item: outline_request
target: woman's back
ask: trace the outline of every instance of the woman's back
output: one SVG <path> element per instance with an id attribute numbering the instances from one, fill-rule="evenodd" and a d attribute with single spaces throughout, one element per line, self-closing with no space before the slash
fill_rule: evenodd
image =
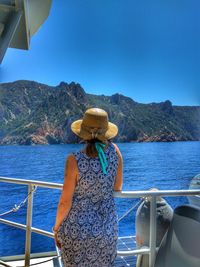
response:
<path id="1" fill-rule="evenodd" d="M 95 266 L 113 266 L 116 255 L 116 248 L 118 233 L 118 228 L 117 217 L 113 195 L 115 177 L 117 173 L 118 163 L 118 156 L 115 147 L 111 142 L 108 146 L 104 153 L 107 161 L 106 175 L 102 170 L 99 157 L 88 157 L 85 152 L 81 151 L 74 154 L 77 163 L 78 173 L 78 180 L 74 192 L 72 202 L 72 206 L 68 215 L 64 220 L 59 230 L 58 235 L 62 245 L 62 258 L 64 262 L 64 266 L 88 266 L 86 267 Z M 66 249 L 68 252 L 64 253 Z"/>

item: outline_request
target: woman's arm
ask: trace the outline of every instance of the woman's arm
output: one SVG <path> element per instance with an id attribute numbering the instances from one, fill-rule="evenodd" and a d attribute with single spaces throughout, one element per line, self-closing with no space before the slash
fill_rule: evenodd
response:
<path id="1" fill-rule="evenodd" d="M 122 190 L 123 178 L 123 159 L 120 151 L 116 144 L 114 144 L 114 145 L 116 149 L 116 151 L 118 155 L 118 166 L 117 173 L 115 179 L 114 187 L 114 191 L 120 191 Z"/>
<path id="2" fill-rule="evenodd" d="M 73 155 L 69 155 L 66 161 L 64 175 L 64 181 L 62 193 L 59 201 L 57 211 L 56 220 L 54 228 L 54 231 L 57 231 L 60 225 L 62 224 L 63 220 L 68 214 L 70 210 L 72 205 L 72 201 L 73 195 L 77 180 L 78 176 L 78 170 L 76 160 Z"/>

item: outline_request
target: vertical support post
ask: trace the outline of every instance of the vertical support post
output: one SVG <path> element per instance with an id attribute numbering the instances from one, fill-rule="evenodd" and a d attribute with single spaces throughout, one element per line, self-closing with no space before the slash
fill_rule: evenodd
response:
<path id="1" fill-rule="evenodd" d="M 30 262 L 31 244 L 31 236 L 32 218 L 33 200 L 33 193 L 30 193 L 33 191 L 34 187 L 33 185 L 29 185 L 28 188 L 28 195 L 29 193 L 27 208 L 26 226 L 26 236 L 25 253 L 25 267 L 29 267 L 30 266 Z"/>
<path id="2" fill-rule="evenodd" d="M 60 257 L 53 260 L 53 262 L 54 266 L 57 267 L 63 267 L 63 265 L 61 261 L 61 258 Z M 56 247 L 57 256 L 60 256 L 60 252 L 57 246 Z"/>
<path id="3" fill-rule="evenodd" d="M 157 224 L 156 215 L 156 196 L 152 196 L 150 202 L 150 242 L 149 246 L 150 248 L 149 263 L 149 267 L 154 267 L 156 254 L 156 222 Z"/>

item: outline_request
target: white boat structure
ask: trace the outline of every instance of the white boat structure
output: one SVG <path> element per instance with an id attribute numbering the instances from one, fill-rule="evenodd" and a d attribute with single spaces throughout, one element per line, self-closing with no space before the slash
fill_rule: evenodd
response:
<path id="1" fill-rule="evenodd" d="M 18 49 L 29 50 L 31 38 L 39 29 L 49 15 L 51 7 L 52 0 L 42 0 L 42 5 L 40 0 L 0 0 L 0 65 L 8 48 L 14 48 Z"/>
<path id="2" fill-rule="evenodd" d="M 149 246 L 144 248 L 136 249 L 138 248 L 133 249 L 127 246 L 127 250 L 119 250 L 118 255 L 119 261 L 116 261 L 116 266 L 127 266 L 134 267 L 132 259 L 138 255 L 149 255 L 149 267 L 200 267 L 200 252 L 199 248 L 200 244 L 200 208 L 195 208 L 191 211 L 189 211 L 189 216 L 184 217 L 183 219 L 184 228 L 178 221 L 178 228 L 182 231 L 187 231 L 184 227 L 190 227 L 189 225 L 191 221 L 195 225 L 191 229 L 189 228 L 187 234 L 190 234 L 190 229 L 194 236 L 192 236 L 194 243 L 191 248 L 191 242 L 188 241 L 189 249 L 187 245 L 185 252 L 183 247 L 184 256 L 192 262 L 192 265 L 188 265 L 187 260 L 185 261 L 187 265 L 184 265 L 184 260 L 182 265 L 177 265 L 177 263 L 173 263 L 169 265 L 165 262 L 160 264 L 155 255 L 159 255 L 159 250 L 157 254 L 157 250 L 160 248 L 156 248 L 156 200 L 158 197 L 195 196 L 200 200 L 200 189 L 189 189 L 187 190 L 169 190 L 147 191 L 129 191 L 115 192 L 114 196 L 118 198 L 137 198 L 148 197 L 150 200 L 150 229 Z M 14 184 L 27 185 L 28 189 L 27 206 L 26 225 L 25 225 L 1 218 L 0 219 L 0 223 L 21 229 L 26 230 L 25 251 L 24 255 L 15 255 L 7 257 L 0 257 L 0 266 L 6 266 L 11 267 L 22 266 L 29 267 L 27 266 L 56 267 L 61 267 L 62 265 L 58 250 L 43 253 L 31 254 L 31 233 L 36 233 L 53 239 L 53 233 L 38 228 L 32 227 L 32 216 L 34 195 L 33 193 L 36 187 L 40 187 L 61 190 L 62 188 L 62 184 L 33 180 L 29 180 L 5 177 L 0 177 L 0 183 L 9 183 Z M 125 239 L 128 246 L 128 239 L 133 245 L 135 237 L 131 236 L 126 237 L 119 237 L 119 242 L 124 243 Z M 163 254 L 166 248 L 162 248 L 161 258 L 164 260 L 167 259 Z M 195 217 L 196 221 L 191 219 L 191 215 Z M 125 259 L 130 258 L 130 263 Z M 192 209 L 195 206 L 189 205 Z M 174 250 L 174 255 L 177 253 Z M 185 214 L 178 214 L 182 216 Z"/>

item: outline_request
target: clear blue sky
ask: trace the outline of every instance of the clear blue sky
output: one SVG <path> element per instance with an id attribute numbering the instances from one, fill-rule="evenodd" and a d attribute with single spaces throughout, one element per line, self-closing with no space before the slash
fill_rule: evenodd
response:
<path id="1" fill-rule="evenodd" d="M 199 14 L 200 6 L 199 0 L 95 0 L 53 0 L 53 5 L 48 19 L 39 31 L 32 39 L 30 51 L 9 49 L 0 68 L 0 82 L 7 82 L 22 79 L 33 80 L 51 85 L 57 85 L 62 81 L 69 82 L 74 81 L 80 83 L 88 93 L 111 95 L 115 93 L 121 93 L 131 97 L 136 101 L 145 103 L 163 101 L 167 99 L 178 105 L 200 105 L 200 18 Z"/>

